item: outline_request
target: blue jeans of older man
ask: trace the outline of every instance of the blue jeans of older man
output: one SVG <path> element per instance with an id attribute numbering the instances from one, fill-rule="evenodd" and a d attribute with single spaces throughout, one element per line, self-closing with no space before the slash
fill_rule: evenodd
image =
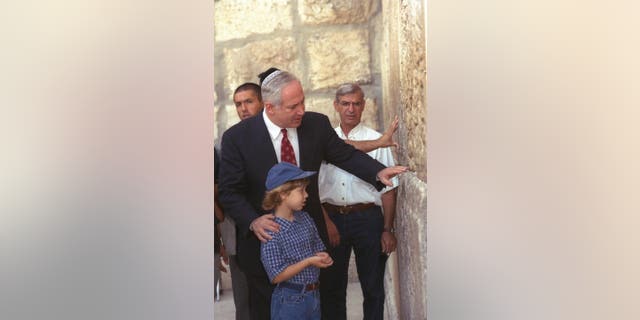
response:
<path id="1" fill-rule="evenodd" d="M 299 319 L 312 320 L 321 320 L 320 298 L 318 289 L 312 291 L 296 290 L 284 287 L 278 286 L 273 291 L 271 302 L 271 320 L 295 320 Z"/>
<path id="2" fill-rule="evenodd" d="M 364 210 L 347 214 L 341 214 L 337 212 L 328 212 L 329 216 L 336 226 L 340 235 L 340 244 L 336 247 L 328 250 L 335 263 L 331 266 L 322 270 L 321 280 L 322 308 L 322 318 L 330 320 L 346 320 L 347 316 L 346 307 L 346 293 L 348 282 L 348 270 L 352 248 L 354 252 L 358 276 L 363 294 L 363 315 L 365 320 L 383 320 L 385 294 L 384 289 L 384 274 L 387 255 L 381 252 L 381 237 L 384 225 L 384 219 L 381 208 L 377 205 Z"/>

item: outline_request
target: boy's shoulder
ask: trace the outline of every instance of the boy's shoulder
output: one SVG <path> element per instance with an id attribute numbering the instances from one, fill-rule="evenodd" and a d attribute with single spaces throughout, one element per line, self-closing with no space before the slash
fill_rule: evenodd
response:
<path id="1" fill-rule="evenodd" d="M 279 237 L 280 232 L 271 231 L 269 230 L 265 230 L 266 233 L 270 236 L 271 236 L 271 240 L 270 238 L 267 242 L 269 242 Z"/>
<path id="2" fill-rule="evenodd" d="M 297 219 L 298 218 L 305 220 L 313 221 L 309 214 L 305 211 L 298 211 L 294 213 Z"/>

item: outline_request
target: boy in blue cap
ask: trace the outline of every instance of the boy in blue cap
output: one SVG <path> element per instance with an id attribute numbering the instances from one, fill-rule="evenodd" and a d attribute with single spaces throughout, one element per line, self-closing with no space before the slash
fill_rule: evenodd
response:
<path id="1" fill-rule="evenodd" d="M 325 247 L 319 236 L 314 222 L 307 212 L 301 211 L 304 206 L 308 195 L 305 189 L 309 182 L 308 177 L 317 173 L 313 171 L 304 171 L 296 166 L 286 162 L 281 162 L 272 167 L 268 173 L 266 183 L 266 192 L 262 205 L 265 210 L 273 210 L 274 219 L 280 226 L 280 231 L 276 233 L 269 231 L 270 240 L 261 244 L 261 260 L 271 282 L 278 285 L 272 293 L 271 306 L 271 319 L 317 319 L 321 317 L 318 280 L 321 268 L 326 268 L 333 264 L 332 258 L 325 252 Z"/>

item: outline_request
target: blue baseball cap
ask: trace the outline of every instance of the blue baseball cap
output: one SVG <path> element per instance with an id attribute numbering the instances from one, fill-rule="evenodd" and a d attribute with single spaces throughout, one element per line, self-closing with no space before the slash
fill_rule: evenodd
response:
<path id="1" fill-rule="evenodd" d="M 267 191 L 271 190 L 289 181 L 291 181 L 306 178 L 313 175 L 317 173 L 316 171 L 304 171 L 298 167 L 290 163 L 286 162 L 280 162 L 272 167 L 269 171 L 267 177 L 265 184 Z"/>

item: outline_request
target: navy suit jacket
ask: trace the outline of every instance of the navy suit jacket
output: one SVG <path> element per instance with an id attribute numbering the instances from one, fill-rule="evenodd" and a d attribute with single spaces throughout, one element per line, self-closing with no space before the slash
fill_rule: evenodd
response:
<path id="1" fill-rule="evenodd" d="M 263 118 L 263 112 L 244 120 L 228 129 L 222 139 L 221 164 L 219 186 L 220 201 L 226 213 L 234 219 L 237 229 L 237 254 L 238 262 L 243 271 L 255 275 L 266 275 L 260 259 L 260 242 L 249 228 L 250 223 L 261 215 L 268 213 L 261 206 L 265 191 L 265 184 L 267 173 L 278 161 L 273 145 Z M 376 179 L 378 172 L 386 167 L 382 164 L 348 144 L 339 138 L 325 115 L 313 112 L 306 112 L 297 130 L 299 146 L 299 168 L 308 171 L 318 171 L 323 159 L 357 176 L 380 190 L 385 186 Z M 307 190 L 309 195 L 303 210 L 309 213 L 314 220 L 322 240 L 328 245 L 326 226 L 322 213 L 318 189 L 318 174 L 311 177 Z"/>

